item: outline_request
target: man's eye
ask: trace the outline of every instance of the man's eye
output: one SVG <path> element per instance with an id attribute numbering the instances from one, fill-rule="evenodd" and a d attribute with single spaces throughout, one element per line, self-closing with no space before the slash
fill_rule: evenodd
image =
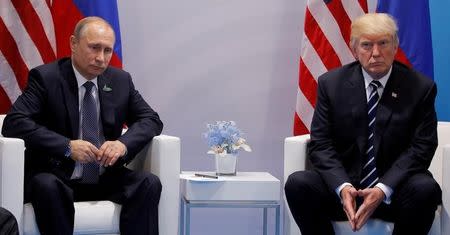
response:
<path id="1" fill-rule="evenodd" d="M 361 42 L 361 47 L 365 49 L 370 49 L 372 46 L 372 44 L 368 42 L 363 42 L 362 44 Z"/>

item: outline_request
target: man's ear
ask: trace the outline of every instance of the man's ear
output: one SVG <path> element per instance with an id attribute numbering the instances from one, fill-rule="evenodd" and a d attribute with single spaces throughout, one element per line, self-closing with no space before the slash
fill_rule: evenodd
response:
<path id="1" fill-rule="evenodd" d="M 76 45 L 78 42 L 78 41 L 74 35 L 71 35 L 69 40 L 70 42 L 70 47 L 72 52 L 74 52 Z"/>

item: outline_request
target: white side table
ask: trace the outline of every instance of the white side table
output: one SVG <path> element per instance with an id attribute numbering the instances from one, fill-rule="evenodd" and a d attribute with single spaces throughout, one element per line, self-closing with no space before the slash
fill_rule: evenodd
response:
<path id="1" fill-rule="evenodd" d="M 181 202 L 180 235 L 190 235 L 190 209 L 194 207 L 223 208 L 263 208 L 263 234 L 267 235 L 267 208 L 275 208 L 276 212 L 276 216 L 275 235 L 279 235 L 280 225 L 280 180 L 266 172 L 238 172 L 236 176 L 220 176 L 216 179 L 198 177 L 193 174 L 198 173 L 209 174 L 214 175 L 214 172 L 183 172 L 180 174 L 181 184 Z"/>

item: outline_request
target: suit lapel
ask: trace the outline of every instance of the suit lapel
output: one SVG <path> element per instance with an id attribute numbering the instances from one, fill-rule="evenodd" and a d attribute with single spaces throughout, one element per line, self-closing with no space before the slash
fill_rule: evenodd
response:
<path id="1" fill-rule="evenodd" d="M 374 140 L 374 148 L 375 156 L 377 156 L 380 143 L 381 143 L 383 134 L 386 127 L 391 119 L 392 113 L 398 103 L 398 99 L 401 82 L 401 78 L 397 74 L 397 70 L 394 63 L 391 74 L 384 90 L 381 98 L 377 106 L 376 122 Z"/>
<path id="2" fill-rule="evenodd" d="M 65 101 L 67 111 L 72 132 L 72 138 L 78 138 L 79 132 L 79 107 L 78 90 L 78 86 L 77 82 L 70 59 L 68 60 L 61 60 L 60 68 L 62 73 L 63 77 L 61 84 L 63 90 L 63 94 Z"/>
<path id="3" fill-rule="evenodd" d="M 364 80 L 361 69 L 361 66 L 356 66 L 355 70 L 354 70 L 352 75 L 349 79 L 347 83 L 346 90 L 344 94 L 352 94 L 349 97 L 350 107 L 352 107 L 352 115 L 357 145 L 361 152 L 365 152 L 366 145 L 367 139 L 367 106 L 365 90 Z"/>
<path id="4" fill-rule="evenodd" d="M 99 75 L 98 78 L 98 88 L 100 104 L 100 110 L 103 129 L 105 137 L 109 135 L 114 128 L 115 118 L 114 112 L 113 97 L 113 87 L 111 83 L 111 79 L 109 79 L 103 75 Z"/>

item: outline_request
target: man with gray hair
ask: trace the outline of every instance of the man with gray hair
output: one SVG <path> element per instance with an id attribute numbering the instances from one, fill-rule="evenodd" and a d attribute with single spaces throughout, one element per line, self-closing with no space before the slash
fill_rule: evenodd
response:
<path id="1" fill-rule="evenodd" d="M 98 17 L 88 17 L 79 21 L 70 39 L 71 57 L 58 60 L 52 63 L 36 67 L 29 72 L 28 86 L 14 104 L 4 120 L 2 132 L 4 136 L 24 139 L 26 147 L 25 156 L 25 202 L 32 202 L 40 234 L 74 234 L 74 201 L 110 200 L 122 205 L 120 217 L 120 233 L 133 235 L 140 234 L 158 235 L 158 205 L 162 187 L 158 177 L 150 173 L 131 171 L 123 165 L 132 162 L 135 155 L 155 136 L 161 133 L 163 125 L 158 115 L 146 102 L 135 88 L 129 73 L 109 66 L 115 41 L 113 28 L 104 20 Z M 128 131 L 122 135 L 122 129 L 126 123 Z"/>
<path id="2" fill-rule="evenodd" d="M 437 88 L 432 80 L 394 60 L 399 45 L 397 25 L 391 16 L 381 13 L 372 13 L 361 16 L 352 23 L 350 47 L 357 61 L 328 72 L 318 78 L 318 96 L 311 128 L 311 141 L 307 147 L 313 169 L 296 172 L 289 176 L 285 186 L 286 197 L 293 216 L 303 235 L 316 234 L 326 235 L 334 233 L 331 220 L 347 220 L 353 231 L 360 230 L 371 216 L 394 222 L 394 235 L 426 235 L 431 227 L 437 206 L 441 201 L 441 189 L 428 170 L 437 145 L 437 120 L 434 105 Z"/>

